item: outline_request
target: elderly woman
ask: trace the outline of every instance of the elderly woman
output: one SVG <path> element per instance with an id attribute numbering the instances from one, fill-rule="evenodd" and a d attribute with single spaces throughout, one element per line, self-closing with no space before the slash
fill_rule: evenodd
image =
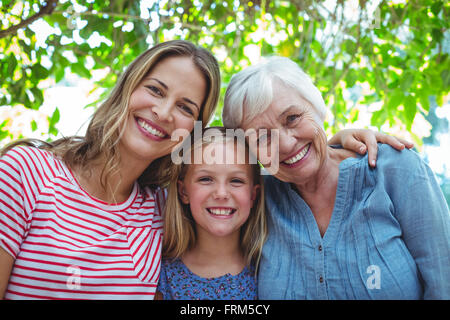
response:
<path id="1" fill-rule="evenodd" d="M 268 238 L 263 250 L 258 277 L 259 298 L 266 299 L 450 299 L 450 220 L 449 209 L 432 172 L 416 153 L 410 150 L 396 151 L 388 145 L 379 145 L 377 167 L 369 168 L 367 158 L 341 148 L 329 146 L 322 125 L 327 110 L 319 91 L 297 64 L 287 58 L 273 57 L 257 65 L 247 68 L 233 77 L 227 90 L 223 115 L 224 126 L 231 128 L 254 129 L 258 138 L 256 148 L 277 143 L 279 165 L 265 164 L 279 169 L 265 179 L 266 200 L 269 230 Z"/>

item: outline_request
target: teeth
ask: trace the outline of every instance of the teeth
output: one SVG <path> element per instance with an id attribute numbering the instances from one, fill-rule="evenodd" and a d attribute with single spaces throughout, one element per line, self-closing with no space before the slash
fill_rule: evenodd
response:
<path id="1" fill-rule="evenodd" d="M 310 144 L 307 145 L 303 150 L 293 157 L 289 159 L 284 161 L 285 163 L 289 164 L 293 164 L 297 162 L 303 158 L 306 154 L 308 151 L 310 147 Z"/>
<path id="2" fill-rule="evenodd" d="M 211 209 L 208 209 L 210 213 L 214 214 L 215 215 L 229 215 L 235 210 L 231 209 L 215 209 L 209 208 Z"/>
<path id="3" fill-rule="evenodd" d="M 162 138 L 165 137 L 165 134 L 154 128 L 144 121 L 140 119 L 139 118 L 138 123 L 143 129 L 144 129 L 150 133 L 154 135 Z"/>

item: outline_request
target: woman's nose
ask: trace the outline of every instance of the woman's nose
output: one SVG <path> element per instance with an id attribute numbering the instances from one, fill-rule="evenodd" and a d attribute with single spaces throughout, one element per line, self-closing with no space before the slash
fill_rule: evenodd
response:
<path id="1" fill-rule="evenodd" d="M 279 151 L 280 155 L 285 154 L 289 154 L 293 152 L 293 148 L 295 147 L 297 140 L 295 137 L 285 130 L 280 130 L 279 135 L 278 144 L 279 142 Z"/>
<path id="2" fill-rule="evenodd" d="M 164 121 L 170 122 L 174 119 L 172 114 L 173 110 L 173 104 L 169 101 L 168 101 L 164 103 L 162 102 L 152 108 L 152 110 L 159 120 Z"/>

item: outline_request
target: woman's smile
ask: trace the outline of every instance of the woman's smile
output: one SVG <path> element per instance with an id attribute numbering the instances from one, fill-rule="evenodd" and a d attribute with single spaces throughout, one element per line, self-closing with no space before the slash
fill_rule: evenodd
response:
<path id="1" fill-rule="evenodd" d="M 297 153 L 292 156 L 290 156 L 285 160 L 281 162 L 281 164 L 291 168 L 299 166 L 302 163 L 307 159 L 310 153 L 311 142 L 305 146 L 300 149 Z"/>
<path id="2" fill-rule="evenodd" d="M 145 135 L 151 139 L 159 141 L 170 138 L 170 135 L 163 129 L 159 126 L 152 122 L 152 121 L 138 117 L 135 117 L 137 125 L 141 132 Z"/>

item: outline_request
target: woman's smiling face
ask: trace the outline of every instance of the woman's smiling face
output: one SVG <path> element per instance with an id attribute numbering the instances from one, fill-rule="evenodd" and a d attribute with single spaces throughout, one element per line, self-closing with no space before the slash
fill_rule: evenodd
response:
<path id="1" fill-rule="evenodd" d="M 259 155 L 263 154 L 260 148 L 267 148 L 278 151 L 279 166 L 277 171 L 272 173 L 280 180 L 296 184 L 301 184 L 315 176 L 322 165 L 325 158 L 327 140 L 324 132 L 321 126 L 314 120 L 317 116 L 310 102 L 306 100 L 294 90 L 281 84 L 277 81 L 273 82 L 273 101 L 265 111 L 252 119 L 243 121 L 242 126 L 243 130 L 255 129 L 257 134 L 261 131 L 272 132 L 277 134 L 272 134 L 271 138 L 258 141 L 257 150 Z M 268 166 L 277 168 L 271 163 L 262 164 Z M 277 144 L 275 147 L 271 144 Z"/>
<path id="2" fill-rule="evenodd" d="M 204 77 L 189 57 L 176 56 L 166 58 L 159 62 L 141 82 L 131 95 L 129 102 L 129 115 L 121 142 L 124 152 L 137 158 L 150 162 L 169 154 L 178 141 L 171 141 L 172 133 L 178 129 L 184 129 L 187 134 L 193 129 L 195 120 L 197 120 L 206 95 L 207 85 Z"/>

